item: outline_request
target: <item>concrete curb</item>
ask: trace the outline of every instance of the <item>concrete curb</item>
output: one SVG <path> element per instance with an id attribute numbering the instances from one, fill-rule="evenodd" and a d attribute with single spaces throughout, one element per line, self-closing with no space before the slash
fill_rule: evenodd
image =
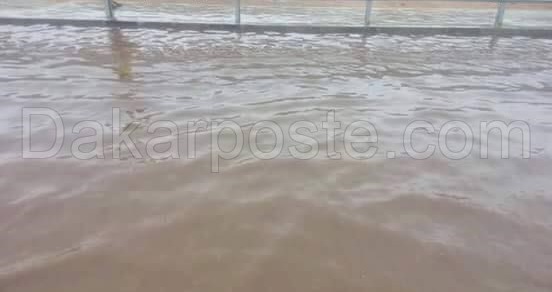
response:
<path id="1" fill-rule="evenodd" d="M 332 34 L 336 33 L 349 34 L 363 34 L 367 35 L 380 34 L 405 35 L 439 35 L 437 34 L 464 36 L 498 36 L 502 37 L 523 36 L 538 38 L 552 38 L 552 28 L 501 28 L 499 29 L 491 27 L 382 27 L 372 26 L 368 27 L 354 26 L 319 26 L 297 25 L 272 25 L 234 24 L 188 23 L 156 22 L 125 21 L 113 20 L 93 20 L 71 19 L 23 18 L 6 18 L 0 17 L 0 25 L 16 25 L 20 26 L 43 25 L 61 26 L 92 27 L 135 28 L 140 28 L 166 30 L 185 30 L 204 31 L 215 30 L 237 32 L 268 32 L 291 33 L 320 34 Z"/>

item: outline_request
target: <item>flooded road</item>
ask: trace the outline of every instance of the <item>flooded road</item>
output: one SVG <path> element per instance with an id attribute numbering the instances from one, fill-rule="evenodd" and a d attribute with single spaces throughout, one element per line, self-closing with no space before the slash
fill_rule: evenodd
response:
<path id="1" fill-rule="evenodd" d="M 433 36 L 424 37 L 231 33 L 33 26 L 0 26 L 0 158 L 0 291 L 369 291 L 550 291 L 552 287 L 552 200 L 551 189 L 552 95 L 552 41 L 547 39 Z M 285 135 L 286 148 L 273 160 L 261 160 L 247 147 L 232 159 L 221 159 L 219 173 L 212 173 L 212 137 L 208 130 L 189 130 L 190 121 L 233 121 L 247 133 L 260 121 L 271 121 L 288 130 L 297 121 L 308 121 L 320 128 L 331 112 L 343 126 L 368 120 L 377 130 L 377 152 L 368 159 L 345 155 L 342 132 L 328 141 L 324 131 L 311 131 L 304 134 L 319 141 L 319 154 L 310 159 L 296 159 L 287 147 L 300 142 Z M 156 159 L 122 150 L 116 160 L 112 144 L 113 108 L 121 110 L 121 128 L 136 127 L 132 135 L 143 154 L 150 124 L 169 120 L 178 126 L 180 158 Z M 23 108 L 47 108 L 56 112 L 63 121 L 61 150 L 49 159 L 22 159 Z M 473 150 L 462 159 L 451 159 L 439 151 L 424 159 L 411 158 L 404 144 L 405 129 L 414 121 L 424 121 L 434 126 L 434 133 L 419 131 L 413 135 L 416 153 L 438 142 L 438 133 L 449 121 L 460 121 L 472 128 L 475 136 Z M 487 121 L 523 121 L 530 126 L 529 159 L 523 159 L 524 138 L 512 131 L 509 159 L 501 159 L 501 137 L 496 133 L 489 137 L 488 159 L 481 159 L 480 123 Z M 73 126 L 82 121 L 95 121 L 102 125 L 102 159 L 80 160 L 73 155 L 71 145 L 76 138 L 92 134 L 75 132 Z M 30 126 L 32 147 L 47 149 L 60 134 L 53 130 L 52 120 L 39 120 Z M 446 142 L 455 153 L 461 151 L 466 137 L 452 128 Z M 273 136 L 265 132 L 256 141 L 263 147 L 273 143 Z M 196 133 L 194 157 L 188 157 L 190 132 Z M 335 140 L 340 158 L 325 155 Z M 216 141 L 233 143 L 230 135 L 219 135 Z"/>

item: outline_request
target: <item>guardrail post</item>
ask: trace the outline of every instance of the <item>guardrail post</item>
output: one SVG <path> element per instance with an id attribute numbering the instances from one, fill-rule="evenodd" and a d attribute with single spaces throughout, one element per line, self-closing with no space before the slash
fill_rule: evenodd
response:
<path id="1" fill-rule="evenodd" d="M 506 7 L 506 2 L 503 1 L 505 0 L 498 0 L 500 1 L 497 8 L 497 12 L 494 25 L 496 29 L 502 27 L 503 23 L 504 16 Z"/>
<path id="2" fill-rule="evenodd" d="M 105 0 L 105 7 L 106 17 L 110 20 L 114 18 L 113 9 L 113 4 L 112 0 Z"/>
<path id="3" fill-rule="evenodd" d="M 240 0 L 235 0 L 235 24 L 240 24 L 241 22 L 241 5 Z"/>
<path id="4" fill-rule="evenodd" d="M 370 26 L 371 15 L 372 7 L 372 0 L 366 0 L 365 7 L 364 25 L 366 26 Z"/>

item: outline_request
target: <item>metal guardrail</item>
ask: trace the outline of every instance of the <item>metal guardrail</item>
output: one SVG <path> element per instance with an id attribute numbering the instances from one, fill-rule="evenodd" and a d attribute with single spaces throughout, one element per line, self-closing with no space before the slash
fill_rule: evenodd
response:
<path id="1" fill-rule="evenodd" d="M 535 4 L 552 3 L 552 0 L 421 0 L 428 2 L 469 2 L 492 3 L 497 3 L 497 10 L 494 25 L 495 28 L 501 28 L 503 24 L 504 16 L 506 9 L 508 3 L 526 3 Z M 398 1 L 396 0 L 359 0 L 365 2 L 364 25 L 366 27 L 370 26 L 373 1 Z M 241 0 L 234 0 L 234 22 L 237 26 L 241 24 Z M 105 0 L 105 12 L 108 20 L 115 20 L 113 0 Z"/>
<path id="2" fill-rule="evenodd" d="M 113 13 L 114 4 L 112 0 L 105 0 L 105 10 L 107 19 L 111 20 L 112 19 L 114 18 L 114 11 Z"/>

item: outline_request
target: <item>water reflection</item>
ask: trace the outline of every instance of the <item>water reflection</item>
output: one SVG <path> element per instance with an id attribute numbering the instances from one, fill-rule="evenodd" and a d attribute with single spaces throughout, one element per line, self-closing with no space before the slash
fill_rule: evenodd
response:
<path id="1" fill-rule="evenodd" d="M 119 80 L 124 81 L 132 81 L 133 77 L 132 68 L 133 55 L 136 45 L 128 40 L 125 36 L 120 28 L 112 28 L 109 32 L 109 36 L 110 40 L 114 66 L 114 72 L 119 76 Z"/>
<path id="2" fill-rule="evenodd" d="M 133 83 L 135 76 L 133 72 L 133 63 L 135 60 L 135 56 L 137 45 L 129 40 L 128 38 L 120 28 L 112 28 L 109 32 L 109 39 L 111 46 L 112 61 L 113 63 L 112 67 L 114 72 L 118 77 L 119 84 L 114 84 L 116 89 L 112 92 L 113 96 L 122 103 L 116 105 L 119 107 L 121 116 L 121 131 L 131 127 L 134 129 L 141 128 L 148 122 L 147 119 L 142 117 L 146 108 L 143 101 L 136 97 L 142 89 L 139 83 Z"/>
<path id="3" fill-rule="evenodd" d="M 499 40 L 499 37 L 495 35 L 493 35 L 489 43 L 489 49 L 493 50 L 497 44 Z"/>

